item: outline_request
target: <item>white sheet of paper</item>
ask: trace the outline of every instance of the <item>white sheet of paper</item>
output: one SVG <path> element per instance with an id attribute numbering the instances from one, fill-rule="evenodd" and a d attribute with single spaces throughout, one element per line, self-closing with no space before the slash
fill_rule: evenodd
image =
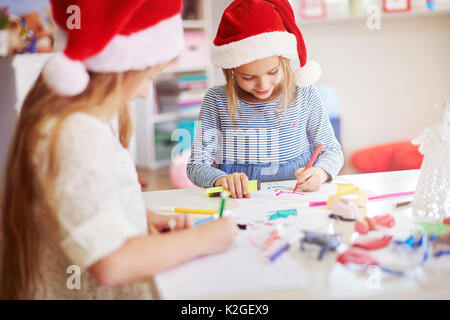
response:
<path id="1" fill-rule="evenodd" d="M 197 258 L 169 270 L 162 272 L 155 276 L 155 281 L 162 299 L 205 299 L 230 296 L 234 294 L 250 293 L 266 290 L 305 288 L 310 284 L 313 275 L 292 257 L 294 246 L 290 249 L 290 253 L 283 253 L 273 264 L 267 258 L 296 235 L 300 235 L 302 230 L 312 230 L 320 232 L 334 233 L 332 221 L 328 218 L 329 210 L 323 207 L 308 208 L 301 205 L 305 202 L 316 201 L 326 201 L 329 196 L 337 192 L 337 185 L 333 183 L 324 183 L 318 192 L 305 192 L 301 195 L 289 193 L 278 194 L 277 186 L 283 188 L 295 186 L 295 181 L 285 181 L 281 183 L 263 183 L 260 191 L 252 194 L 250 199 L 232 199 L 237 205 L 227 205 L 224 215 L 233 217 L 237 223 L 247 224 L 247 230 L 240 230 L 232 248 L 224 253 Z M 281 238 L 274 241 L 271 247 L 267 250 L 263 250 L 264 243 L 279 225 L 282 225 Z M 297 209 L 297 215 L 269 220 L 270 215 L 285 209 Z"/>
<path id="2" fill-rule="evenodd" d="M 320 230 L 325 233 L 331 221 L 327 218 L 328 211 L 308 208 L 300 208 L 297 216 L 276 219 L 269 222 L 267 216 L 273 210 L 280 210 L 280 205 L 271 204 L 241 207 L 234 210 L 228 210 L 223 214 L 235 217 L 236 222 L 248 224 L 246 230 L 240 230 L 231 249 L 224 253 L 198 258 L 161 273 L 155 276 L 155 281 L 162 299 L 194 299 L 201 298 L 205 299 L 276 289 L 305 288 L 310 284 L 310 277 L 308 271 L 295 261 L 289 253 L 282 254 L 273 264 L 269 261 L 268 257 L 301 230 Z M 279 224 L 283 224 L 282 239 L 277 239 L 267 251 L 262 249 L 264 243 Z"/>

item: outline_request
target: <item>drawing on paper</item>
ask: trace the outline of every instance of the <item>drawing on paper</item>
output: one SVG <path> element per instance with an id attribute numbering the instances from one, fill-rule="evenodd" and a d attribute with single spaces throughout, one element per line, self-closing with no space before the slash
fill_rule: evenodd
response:
<path id="1" fill-rule="evenodd" d="M 285 186 L 278 185 L 276 186 L 270 186 L 266 188 L 274 191 L 276 196 L 278 196 L 281 194 L 292 194 L 303 195 L 305 194 L 297 191 L 294 192 L 294 188 Z"/>
<path id="2" fill-rule="evenodd" d="M 270 215 L 269 216 L 269 220 L 273 220 L 281 218 L 286 218 L 289 216 L 297 216 L 297 210 L 295 209 L 286 209 L 284 210 L 279 210 L 274 213 Z"/>

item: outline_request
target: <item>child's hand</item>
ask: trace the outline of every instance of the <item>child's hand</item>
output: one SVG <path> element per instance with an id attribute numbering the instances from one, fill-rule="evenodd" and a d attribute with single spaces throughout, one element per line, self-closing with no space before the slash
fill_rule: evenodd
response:
<path id="1" fill-rule="evenodd" d="M 234 173 L 220 178 L 215 181 L 214 187 L 223 186 L 226 190 L 230 191 L 232 198 L 240 198 L 244 197 L 246 198 L 250 198 L 250 193 L 248 193 L 248 177 L 243 173 Z"/>
<path id="2" fill-rule="evenodd" d="M 306 170 L 304 168 L 300 168 L 295 171 L 295 174 L 297 179 L 298 189 L 309 192 L 315 191 L 319 190 L 322 183 L 328 180 L 328 174 L 322 169 L 317 167 L 313 167 Z"/>
<path id="3" fill-rule="evenodd" d="M 217 253 L 222 252 L 228 250 L 231 246 L 239 230 L 236 223 L 232 218 L 228 217 L 224 217 L 208 222 L 204 223 L 195 228 L 201 233 L 201 240 L 202 252 L 204 255 Z"/>
<path id="4" fill-rule="evenodd" d="M 147 218 L 149 233 L 155 233 L 154 231 L 160 232 L 164 230 L 172 230 L 174 231 L 192 227 L 193 225 L 193 221 L 191 217 L 187 215 L 183 214 L 171 215 L 163 215 L 155 213 L 147 209 Z"/>

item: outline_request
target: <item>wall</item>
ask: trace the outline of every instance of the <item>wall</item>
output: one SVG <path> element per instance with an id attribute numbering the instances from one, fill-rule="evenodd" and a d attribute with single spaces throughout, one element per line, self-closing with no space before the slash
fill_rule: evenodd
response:
<path id="1" fill-rule="evenodd" d="M 357 149 L 370 145 L 400 140 L 409 140 L 415 137 L 425 128 L 437 120 L 437 113 L 433 105 L 442 100 L 450 100 L 450 15 L 431 18 L 421 17 L 398 19 L 383 19 L 380 30 L 367 30 L 364 20 L 302 26 L 302 32 L 308 43 L 309 57 L 321 63 L 323 74 L 319 83 L 333 86 L 341 95 L 343 102 L 343 108 L 341 112 L 343 149 L 346 159 Z"/>

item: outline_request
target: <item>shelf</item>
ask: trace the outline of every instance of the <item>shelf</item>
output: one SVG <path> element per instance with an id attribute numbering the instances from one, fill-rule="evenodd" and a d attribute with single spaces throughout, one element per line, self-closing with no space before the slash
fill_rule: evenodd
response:
<path id="1" fill-rule="evenodd" d="M 154 122 L 157 123 L 176 121 L 177 120 L 182 119 L 197 118 L 199 113 L 200 108 L 194 108 L 192 109 L 185 110 L 178 112 L 162 113 L 154 115 Z"/>
<path id="2" fill-rule="evenodd" d="M 443 16 L 450 15 L 450 9 L 449 5 L 434 11 L 431 11 L 425 8 L 421 9 L 417 9 L 406 12 L 396 12 L 388 13 L 381 11 L 381 19 L 391 20 L 394 19 L 422 18 L 430 18 Z M 369 14 L 366 15 L 354 16 L 353 15 L 321 18 L 311 19 L 298 19 L 298 23 L 302 26 L 309 25 L 316 25 L 332 23 L 338 23 L 353 22 L 366 21 L 369 16 Z"/>
<path id="3" fill-rule="evenodd" d="M 212 77 L 213 67 L 210 57 L 210 44 L 207 42 L 210 37 L 212 17 L 211 6 L 211 0 L 198 0 L 197 15 L 185 15 L 191 18 L 183 19 L 182 24 L 185 34 L 185 47 L 183 52 L 172 64 L 162 71 L 155 81 L 162 80 L 171 80 L 186 75 L 198 75 L 203 74 L 207 75 L 208 88 L 211 85 L 210 80 Z M 171 160 L 166 148 L 162 147 L 156 141 L 156 136 L 160 131 L 167 130 L 173 127 L 178 127 L 178 121 L 185 120 L 189 122 L 197 119 L 200 111 L 200 107 L 184 107 L 169 109 L 165 112 L 157 113 L 156 103 L 158 98 L 154 91 L 156 88 L 152 87 L 153 98 L 144 100 L 142 108 L 137 109 L 141 113 L 136 116 L 140 119 L 139 126 L 139 150 L 137 164 L 143 168 L 148 168 L 153 170 L 170 166 Z M 193 5 L 194 1 L 189 0 L 185 2 Z"/>
<path id="4" fill-rule="evenodd" d="M 176 73 L 187 73 L 206 72 L 208 69 L 209 68 L 205 66 L 193 67 L 185 68 L 181 68 L 176 66 L 172 66 L 165 69 L 161 72 L 161 74 Z"/>

